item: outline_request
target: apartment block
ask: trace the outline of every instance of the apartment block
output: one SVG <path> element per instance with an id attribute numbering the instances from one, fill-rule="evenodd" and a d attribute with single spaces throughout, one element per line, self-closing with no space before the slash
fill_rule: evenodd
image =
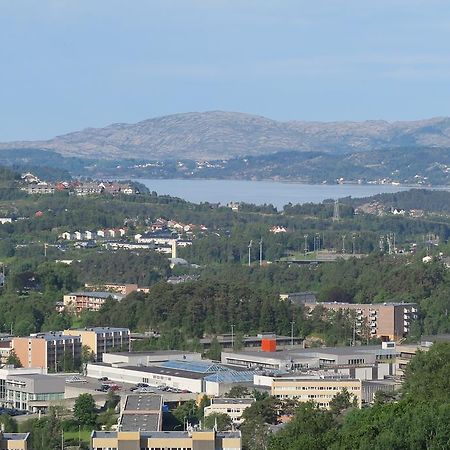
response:
<path id="1" fill-rule="evenodd" d="M 344 310 L 353 311 L 355 318 L 356 329 L 359 335 L 370 337 L 376 337 L 386 341 L 403 339 L 409 333 L 412 321 L 417 319 L 418 305 L 414 303 L 391 303 L 369 304 L 357 304 L 333 302 L 324 302 L 320 303 L 306 304 L 304 305 L 311 310 L 316 307 L 320 306 L 326 309 L 335 311 Z"/>
<path id="2" fill-rule="evenodd" d="M 101 308 L 109 298 L 119 301 L 123 299 L 125 295 L 111 292 L 89 292 L 85 291 L 81 292 L 74 292 L 63 296 L 64 309 L 74 312 L 78 314 L 85 310 L 94 311 L 99 311 Z"/>
<path id="3" fill-rule="evenodd" d="M 94 431 L 91 436 L 91 448 L 97 450 L 109 450 L 113 449 L 122 450 L 161 450 L 165 449 L 204 450 L 241 450 L 241 433 L 238 431 L 231 432 L 199 431 L 157 431 L 153 432 L 139 431 L 132 431 L 128 432 L 124 431 Z"/>
<path id="4" fill-rule="evenodd" d="M 93 327 L 91 328 L 64 330 L 64 335 L 78 336 L 81 340 L 83 346 L 87 346 L 95 355 L 97 361 L 102 361 L 102 356 L 103 354 L 111 351 L 120 349 L 128 352 L 130 345 L 130 333 L 129 329 L 125 328 L 101 327 Z"/>
<path id="5" fill-rule="evenodd" d="M 45 368 L 52 372 L 64 371 L 66 361 L 70 360 L 74 363 L 81 360 L 81 338 L 76 335 L 67 335 L 60 332 L 51 332 L 47 333 L 39 333 L 31 335 L 28 337 L 14 337 L 12 340 L 12 347 L 24 368 Z"/>
<path id="6" fill-rule="evenodd" d="M 344 389 L 355 396 L 359 407 L 361 407 L 362 399 L 362 384 L 361 380 L 355 379 L 313 378 L 309 379 L 305 378 L 282 378 L 272 380 L 271 395 L 280 399 L 294 399 L 300 402 L 307 402 L 312 401 L 322 408 L 329 408 L 330 402 L 336 394 L 340 393 Z"/>

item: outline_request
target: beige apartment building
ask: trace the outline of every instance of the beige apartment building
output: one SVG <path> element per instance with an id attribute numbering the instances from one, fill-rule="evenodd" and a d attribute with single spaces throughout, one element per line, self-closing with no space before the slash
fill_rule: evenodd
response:
<path id="1" fill-rule="evenodd" d="M 369 304 L 357 304 L 333 302 L 324 302 L 320 303 L 305 304 L 306 308 L 310 309 L 320 306 L 326 309 L 335 311 L 346 310 L 354 312 L 355 320 L 356 330 L 360 336 L 371 337 L 376 337 L 386 341 L 400 340 L 405 337 L 409 333 L 412 321 L 417 319 L 418 306 L 414 303 L 391 303 Z"/>
<path id="2" fill-rule="evenodd" d="M 0 430 L 0 450 L 26 450 L 31 449 L 30 444 L 30 433 L 5 433 Z"/>
<path id="3" fill-rule="evenodd" d="M 243 421 L 242 416 L 243 412 L 255 402 L 255 398 L 211 398 L 211 402 L 210 405 L 204 408 L 204 413 L 205 417 L 206 417 L 212 414 L 225 414 L 229 416 L 234 424 L 241 424 Z"/>
<path id="4" fill-rule="evenodd" d="M 326 379 L 318 378 L 314 379 L 298 378 L 281 378 L 272 380 L 271 395 L 280 399 L 294 399 L 300 402 L 307 402 L 312 401 L 322 408 L 329 408 L 330 402 L 336 394 L 340 393 L 344 388 L 357 399 L 358 408 L 362 406 L 362 384 L 361 380 L 355 379 Z"/>
<path id="5" fill-rule="evenodd" d="M 102 354 L 115 350 L 129 351 L 130 343 L 130 331 L 126 328 L 102 327 L 91 327 L 93 328 L 73 329 L 64 330 L 64 335 L 76 336 L 80 337 L 83 346 L 87 346 L 94 354 L 96 358 L 96 361 L 102 361 Z"/>
<path id="6" fill-rule="evenodd" d="M 47 333 L 39 333 L 31 335 L 27 337 L 14 337 L 12 340 L 12 348 L 19 359 L 24 368 L 44 368 L 50 371 L 55 372 L 63 370 L 64 361 L 69 357 L 74 361 L 81 360 L 81 338 L 76 335 L 69 335 L 59 332 L 49 332 Z"/>
<path id="7" fill-rule="evenodd" d="M 98 450 L 109 450 L 113 449 L 120 450 L 161 450 L 165 449 L 202 450 L 241 450 L 241 435 L 240 431 L 232 432 L 198 431 L 157 431 L 153 432 L 135 431 L 121 431 L 117 432 L 111 431 L 94 431 L 91 436 L 91 448 Z"/>
<path id="8" fill-rule="evenodd" d="M 111 292 L 91 292 L 83 291 L 81 292 L 73 292 L 63 296 L 64 310 L 78 314 L 85 310 L 94 311 L 99 311 L 109 298 L 120 302 L 124 297 L 124 295 Z"/>

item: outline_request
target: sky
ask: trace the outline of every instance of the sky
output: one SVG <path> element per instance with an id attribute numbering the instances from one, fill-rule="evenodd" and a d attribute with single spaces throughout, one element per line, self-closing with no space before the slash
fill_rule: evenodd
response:
<path id="1" fill-rule="evenodd" d="M 280 120 L 336 121 L 347 120 L 410 120 L 450 115 L 450 0 L 106 0 L 0 0 L 0 141 L 43 139 L 88 127 L 100 127 L 119 122 L 131 123 L 163 115 L 194 111 L 225 110 L 257 114 Z"/>

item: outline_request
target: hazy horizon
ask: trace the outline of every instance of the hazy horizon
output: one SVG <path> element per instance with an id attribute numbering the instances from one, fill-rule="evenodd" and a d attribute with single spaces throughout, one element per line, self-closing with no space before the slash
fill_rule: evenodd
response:
<path id="1" fill-rule="evenodd" d="M 99 128 L 114 123 L 133 123 L 155 117 L 194 111 L 234 111 L 264 116 L 275 120 L 330 121 L 361 121 L 370 120 L 407 121 L 449 116 L 450 92 L 448 88 L 450 77 L 450 3 L 440 0 L 386 0 L 361 2 L 354 0 L 273 2 L 266 0 L 217 1 L 191 0 L 135 0 L 131 3 L 124 0 L 69 1 L 63 0 L 0 2 L 0 56 L 3 66 L 0 72 L 1 99 L 0 104 L 0 141 L 42 140 L 89 127 Z"/>

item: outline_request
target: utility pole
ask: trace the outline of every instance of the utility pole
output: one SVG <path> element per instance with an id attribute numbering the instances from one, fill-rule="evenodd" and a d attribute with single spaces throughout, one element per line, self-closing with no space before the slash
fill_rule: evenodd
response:
<path id="1" fill-rule="evenodd" d="M 353 233 L 352 238 L 352 254 L 355 255 L 355 236 Z"/>
<path id="2" fill-rule="evenodd" d="M 235 325 L 233 324 L 231 324 L 231 338 L 232 350 L 234 350 L 234 329 Z"/>
<path id="3" fill-rule="evenodd" d="M 294 345 L 294 327 L 295 321 L 291 321 L 291 345 L 292 349 Z"/>
<path id="4" fill-rule="evenodd" d="M 339 221 L 340 219 L 339 202 L 338 198 L 337 200 L 336 198 L 334 205 L 333 217 L 333 221 Z"/>
<path id="5" fill-rule="evenodd" d="M 252 266 L 251 265 L 251 250 L 253 241 L 251 239 L 248 246 L 248 267 Z"/>
<path id="6" fill-rule="evenodd" d="M 259 265 L 262 266 L 263 250 L 263 241 L 262 236 L 259 242 Z"/>
<path id="7" fill-rule="evenodd" d="M 307 246 L 308 246 L 307 242 L 308 238 L 308 234 L 305 234 L 304 237 L 304 252 L 306 256 L 308 250 Z"/>
<path id="8" fill-rule="evenodd" d="M 346 235 L 342 235 L 342 253 L 345 254 L 345 241 Z"/>
<path id="9" fill-rule="evenodd" d="M 47 255 L 47 243 L 44 243 L 44 256 L 46 259 Z"/>

